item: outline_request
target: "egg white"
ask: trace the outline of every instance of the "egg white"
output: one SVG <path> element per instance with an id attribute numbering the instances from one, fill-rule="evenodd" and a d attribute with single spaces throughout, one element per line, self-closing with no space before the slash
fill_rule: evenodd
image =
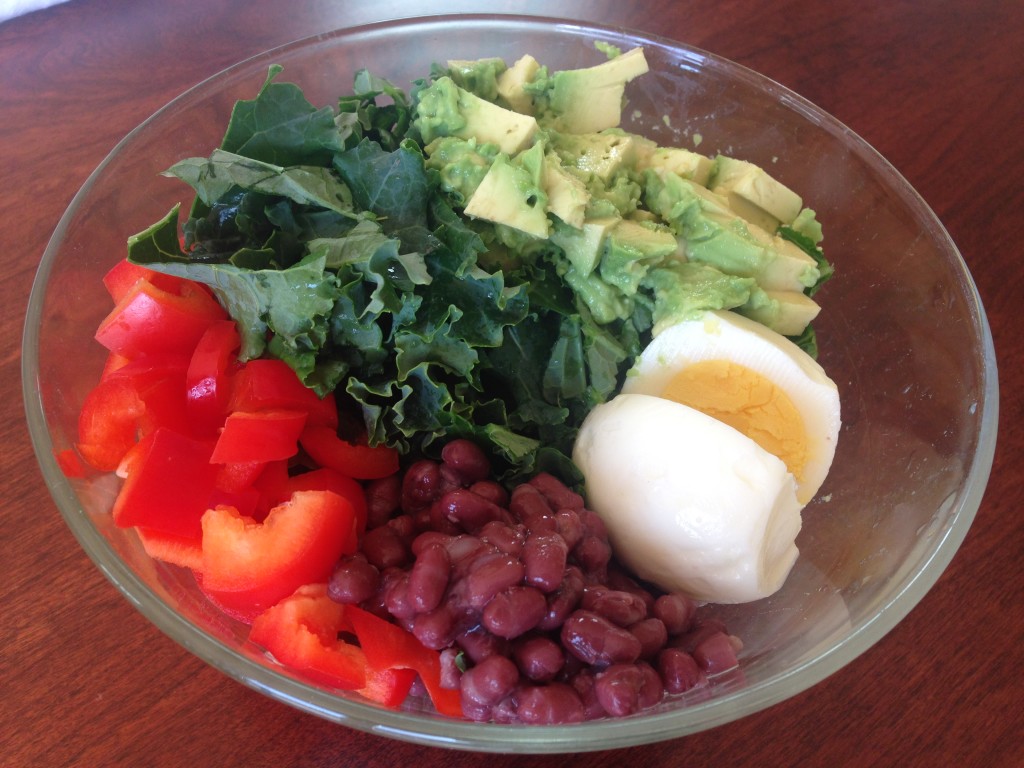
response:
<path id="1" fill-rule="evenodd" d="M 789 339 L 750 319 L 729 311 L 707 312 L 701 319 L 681 322 L 660 332 L 644 350 L 627 376 L 622 390 L 623 394 L 643 394 L 661 396 L 671 379 L 688 366 L 702 361 L 723 361 L 743 366 L 771 382 L 787 395 L 802 419 L 806 449 L 806 459 L 799 478 L 798 497 L 802 504 L 808 503 L 820 489 L 833 462 L 841 422 L 838 389 L 819 364 Z"/>
<path id="2" fill-rule="evenodd" d="M 679 591 L 700 600 L 727 603 L 745 602 L 765 597 L 780 589 L 798 555 L 795 540 L 801 526 L 801 503 L 797 500 L 795 480 L 783 462 L 731 427 L 688 406 L 649 395 L 622 394 L 593 409 L 583 423 L 575 444 L 573 458 L 585 476 L 588 505 L 603 518 L 618 558 L 639 576 L 669 591 Z"/>

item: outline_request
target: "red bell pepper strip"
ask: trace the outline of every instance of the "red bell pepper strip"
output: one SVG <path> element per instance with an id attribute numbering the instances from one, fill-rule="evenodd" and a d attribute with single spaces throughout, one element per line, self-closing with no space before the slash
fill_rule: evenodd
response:
<path id="1" fill-rule="evenodd" d="M 309 423 L 338 428 L 338 411 L 333 393 L 321 399 L 313 390 L 305 386 L 291 367 L 281 359 L 261 358 L 248 361 L 235 378 L 229 407 L 231 411 L 288 410 L 300 410 L 309 413 Z"/>
<path id="2" fill-rule="evenodd" d="M 175 292 L 164 290 L 143 278 L 131 286 L 100 325 L 94 337 L 109 350 L 130 358 L 140 354 L 171 353 L 191 355 L 203 334 L 212 323 L 227 318 L 226 312 L 202 286 L 183 280 Z"/>
<path id="3" fill-rule="evenodd" d="M 328 467 L 344 475 L 360 480 L 380 479 L 396 473 L 399 468 L 399 455 L 397 451 L 385 445 L 373 446 L 353 444 L 341 439 L 335 430 L 328 427 L 311 424 L 304 430 L 299 439 L 301 446 L 319 465 Z"/>
<path id="4" fill-rule="evenodd" d="M 195 570 L 201 569 L 202 563 L 201 545 L 198 540 L 186 537 L 180 537 L 172 534 L 141 527 L 135 529 L 147 554 L 154 559 Z"/>
<path id="5" fill-rule="evenodd" d="M 115 524 L 121 527 L 144 527 L 198 542 L 202 534 L 202 518 L 208 508 L 215 486 L 217 467 L 209 462 L 213 446 L 212 441 L 200 441 L 161 426 L 146 436 L 127 454 L 122 463 L 126 478 L 114 503 L 112 513 Z"/>
<path id="6" fill-rule="evenodd" d="M 339 556 L 355 552 L 357 545 L 355 517 L 351 504 L 339 495 L 326 491 L 299 491 L 287 501 L 272 508 L 263 523 L 243 516 L 234 508 L 223 506 L 210 509 L 202 516 L 202 588 L 216 603 L 237 616 L 251 619 L 305 584 L 327 580 Z"/>
<path id="7" fill-rule="evenodd" d="M 261 613 L 253 620 L 248 640 L 269 652 L 275 660 L 320 684 L 350 690 L 362 689 L 366 684 L 366 660 L 362 649 L 337 638 L 338 634 L 346 629 L 345 607 L 329 598 L 324 587 L 319 584 L 302 587 Z"/>
<path id="8" fill-rule="evenodd" d="M 58 465 L 62 472 L 66 477 L 74 479 L 83 478 L 86 476 L 86 469 L 80 456 L 74 449 L 66 448 L 54 452 L 54 457 Z"/>
<path id="9" fill-rule="evenodd" d="M 187 412 L 194 429 L 212 434 L 222 425 L 229 411 L 228 405 L 231 395 L 231 387 L 240 339 L 235 322 L 231 320 L 221 320 L 210 325 L 199 340 L 190 360 L 185 379 Z"/>
<path id="10" fill-rule="evenodd" d="M 330 599 L 323 582 L 304 586 L 260 615 L 253 622 L 248 640 L 269 652 L 275 660 L 318 684 L 358 692 L 367 698 L 388 707 L 397 708 L 406 699 L 416 676 L 415 671 L 402 669 L 377 670 L 368 666 L 363 649 L 338 638 L 339 633 L 351 631 L 346 615 L 346 608 Z"/>
<path id="11" fill-rule="evenodd" d="M 295 456 L 298 450 L 298 439 L 306 423 L 307 413 L 300 411 L 276 411 L 234 412 L 227 417 L 210 461 L 217 464 L 244 462 L 266 462 L 285 459 Z"/>
<path id="12" fill-rule="evenodd" d="M 440 713 L 456 717 L 463 717 L 460 691 L 441 687 L 440 653 L 424 647 L 416 637 L 401 627 L 355 606 L 346 606 L 346 615 L 353 628 L 370 666 L 377 669 L 412 669 L 416 671 L 428 692 L 436 710 Z"/>
<path id="13" fill-rule="evenodd" d="M 164 290 L 178 292 L 182 283 L 187 281 L 183 278 L 158 272 L 122 259 L 103 276 L 102 281 L 115 304 L 140 280 L 146 280 Z"/>
<path id="14" fill-rule="evenodd" d="M 367 505 L 364 489 L 360 483 L 329 468 L 325 467 L 287 477 L 287 484 L 288 494 L 301 490 L 324 490 L 336 493 L 349 501 L 355 514 L 357 525 L 357 530 L 360 534 L 365 530 L 367 519 Z"/>
<path id="15" fill-rule="evenodd" d="M 188 421 L 185 414 L 184 382 L 186 358 L 172 355 L 145 355 L 121 365 L 104 377 L 88 394 L 79 415 L 79 449 L 85 461 L 101 471 L 114 470 L 123 456 L 141 436 L 161 426 L 188 433 Z"/>

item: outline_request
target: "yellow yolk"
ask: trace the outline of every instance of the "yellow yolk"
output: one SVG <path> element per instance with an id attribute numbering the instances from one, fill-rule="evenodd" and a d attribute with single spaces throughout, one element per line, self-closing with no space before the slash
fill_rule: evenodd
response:
<path id="1" fill-rule="evenodd" d="M 698 410 L 726 424 L 747 436 L 765 450 L 781 459 L 799 483 L 803 481 L 803 472 L 808 459 L 807 434 L 802 416 L 787 394 L 771 381 L 745 366 L 725 360 L 705 360 L 685 366 L 668 380 L 660 396 Z"/>

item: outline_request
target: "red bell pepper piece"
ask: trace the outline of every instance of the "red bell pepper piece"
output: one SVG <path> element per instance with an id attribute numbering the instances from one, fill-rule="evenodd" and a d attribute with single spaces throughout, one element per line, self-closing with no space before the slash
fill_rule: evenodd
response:
<path id="1" fill-rule="evenodd" d="M 334 429 L 324 426 L 309 424 L 301 434 L 299 441 L 302 447 L 319 465 L 328 467 L 344 475 L 360 480 L 378 479 L 390 476 L 399 470 L 399 455 L 397 451 L 385 445 L 373 446 L 353 444 L 341 439 Z"/>
<path id="2" fill-rule="evenodd" d="M 423 646 L 415 636 L 401 627 L 355 606 L 346 606 L 346 615 L 365 653 L 369 666 L 378 669 L 411 669 L 416 671 L 428 692 L 436 710 L 440 713 L 456 717 L 463 717 L 460 691 L 441 687 L 441 670 L 439 653 Z"/>
<path id="3" fill-rule="evenodd" d="M 64 475 L 69 478 L 84 478 L 86 475 L 86 469 L 79 454 L 73 449 L 68 448 L 55 451 L 54 457 L 59 467 Z"/>
<path id="4" fill-rule="evenodd" d="M 280 411 L 234 412 L 228 416 L 211 457 L 212 462 L 218 464 L 233 462 L 266 462 L 290 458 L 298 453 L 298 440 L 307 419 L 307 413 L 299 411 Z"/>
<path id="5" fill-rule="evenodd" d="M 161 561 L 199 571 L 202 565 L 202 555 L 200 542 L 194 538 L 176 536 L 171 534 L 146 528 L 139 527 L 135 529 L 146 552 L 150 557 Z"/>
<path id="6" fill-rule="evenodd" d="M 190 421 L 198 431 L 213 434 L 222 425 L 229 411 L 228 406 L 231 394 L 231 382 L 240 342 L 237 326 L 233 320 L 221 320 L 210 325 L 199 340 L 189 363 L 185 379 L 187 411 Z"/>
<path id="7" fill-rule="evenodd" d="M 121 459 L 140 437 L 161 426 L 188 432 L 188 422 L 185 413 L 184 382 L 186 359 L 178 356 L 158 355 L 140 357 L 125 363 L 106 375 L 87 395 L 79 415 L 79 450 L 86 461 L 100 471 L 109 471 L 116 468 Z"/>
<path id="8" fill-rule="evenodd" d="M 127 476 L 114 503 L 112 513 L 115 524 L 121 527 L 143 527 L 198 542 L 202 534 L 202 519 L 209 506 L 215 486 L 217 467 L 209 462 L 213 446 L 212 441 L 197 440 L 161 426 L 141 440 L 121 462 Z"/>
<path id="9" fill-rule="evenodd" d="M 333 392 L 322 399 L 312 390 L 305 386 L 291 367 L 281 359 L 261 358 L 248 361 L 235 378 L 230 404 L 230 411 L 289 410 L 300 410 L 309 413 L 309 423 L 338 428 L 338 413 Z"/>
<path id="10" fill-rule="evenodd" d="M 146 280 L 162 289 L 177 292 L 186 279 L 158 272 L 122 259 L 103 276 L 102 281 L 115 304 L 140 280 Z"/>
<path id="11" fill-rule="evenodd" d="M 287 478 L 287 484 L 288 494 L 303 490 L 324 490 L 334 492 L 346 499 L 352 506 L 357 522 L 357 530 L 360 534 L 365 530 L 367 519 L 367 505 L 363 486 L 358 482 L 329 468 L 324 467 L 318 469 L 301 473 Z"/>
<path id="12" fill-rule="evenodd" d="M 208 510 L 202 517 L 202 589 L 219 605 L 240 618 L 249 620 L 292 593 L 301 585 L 327 580 L 340 555 L 355 552 L 357 544 L 354 513 L 350 503 L 337 494 L 324 491 L 304 491 L 295 493 L 290 500 L 274 507 L 262 523 L 242 515 L 234 508 L 223 506 Z"/>
<path id="13" fill-rule="evenodd" d="M 95 335 L 96 339 L 109 350 L 127 357 L 134 357 L 140 354 L 171 353 L 191 355 L 208 326 L 227 317 L 226 312 L 203 286 L 182 280 L 175 291 L 164 290 L 143 278 L 131 286 L 100 325 Z"/>
<path id="14" fill-rule="evenodd" d="M 257 616 L 252 623 L 249 640 L 267 650 L 279 663 L 298 671 L 318 683 L 348 690 L 355 690 L 366 686 L 366 658 L 359 647 L 338 639 L 338 634 L 346 628 L 345 607 L 331 600 L 318 584 L 299 589 Z"/>
<path id="15" fill-rule="evenodd" d="M 352 630 L 346 618 L 346 607 L 331 600 L 323 583 L 305 585 L 257 617 L 252 624 L 249 640 L 267 651 L 279 662 L 318 684 L 357 692 L 388 707 L 398 707 L 406 698 L 415 678 L 415 672 L 401 669 L 377 670 L 368 666 L 363 649 L 338 638 L 338 634 Z"/>

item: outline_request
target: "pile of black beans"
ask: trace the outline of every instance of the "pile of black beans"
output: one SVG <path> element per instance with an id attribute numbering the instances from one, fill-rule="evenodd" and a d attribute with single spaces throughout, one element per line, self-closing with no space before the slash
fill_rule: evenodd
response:
<path id="1" fill-rule="evenodd" d="M 407 628 L 426 646 L 441 652 L 444 685 L 460 689 L 464 713 L 469 720 L 507 723 L 552 724 L 628 715 L 656 705 L 668 694 L 677 694 L 706 684 L 707 676 L 736 667 L 739 642 L 717 621 L 695 619 L 696 604 L 684 595 L 659 593 L 634 580 L 616 564 L 603 521 L 585 506 L 584 499 L 550 474 L 542 473 L 509 490 L 492 479 L 489 459 L 475 443 L 459 439 L 445 445 L 439 461 L 420 459 L 401 474 L 367 484 L 368 524 L 359 552 L 339 562 L 328 589 L 337 602 L 362 606 Z"/>

